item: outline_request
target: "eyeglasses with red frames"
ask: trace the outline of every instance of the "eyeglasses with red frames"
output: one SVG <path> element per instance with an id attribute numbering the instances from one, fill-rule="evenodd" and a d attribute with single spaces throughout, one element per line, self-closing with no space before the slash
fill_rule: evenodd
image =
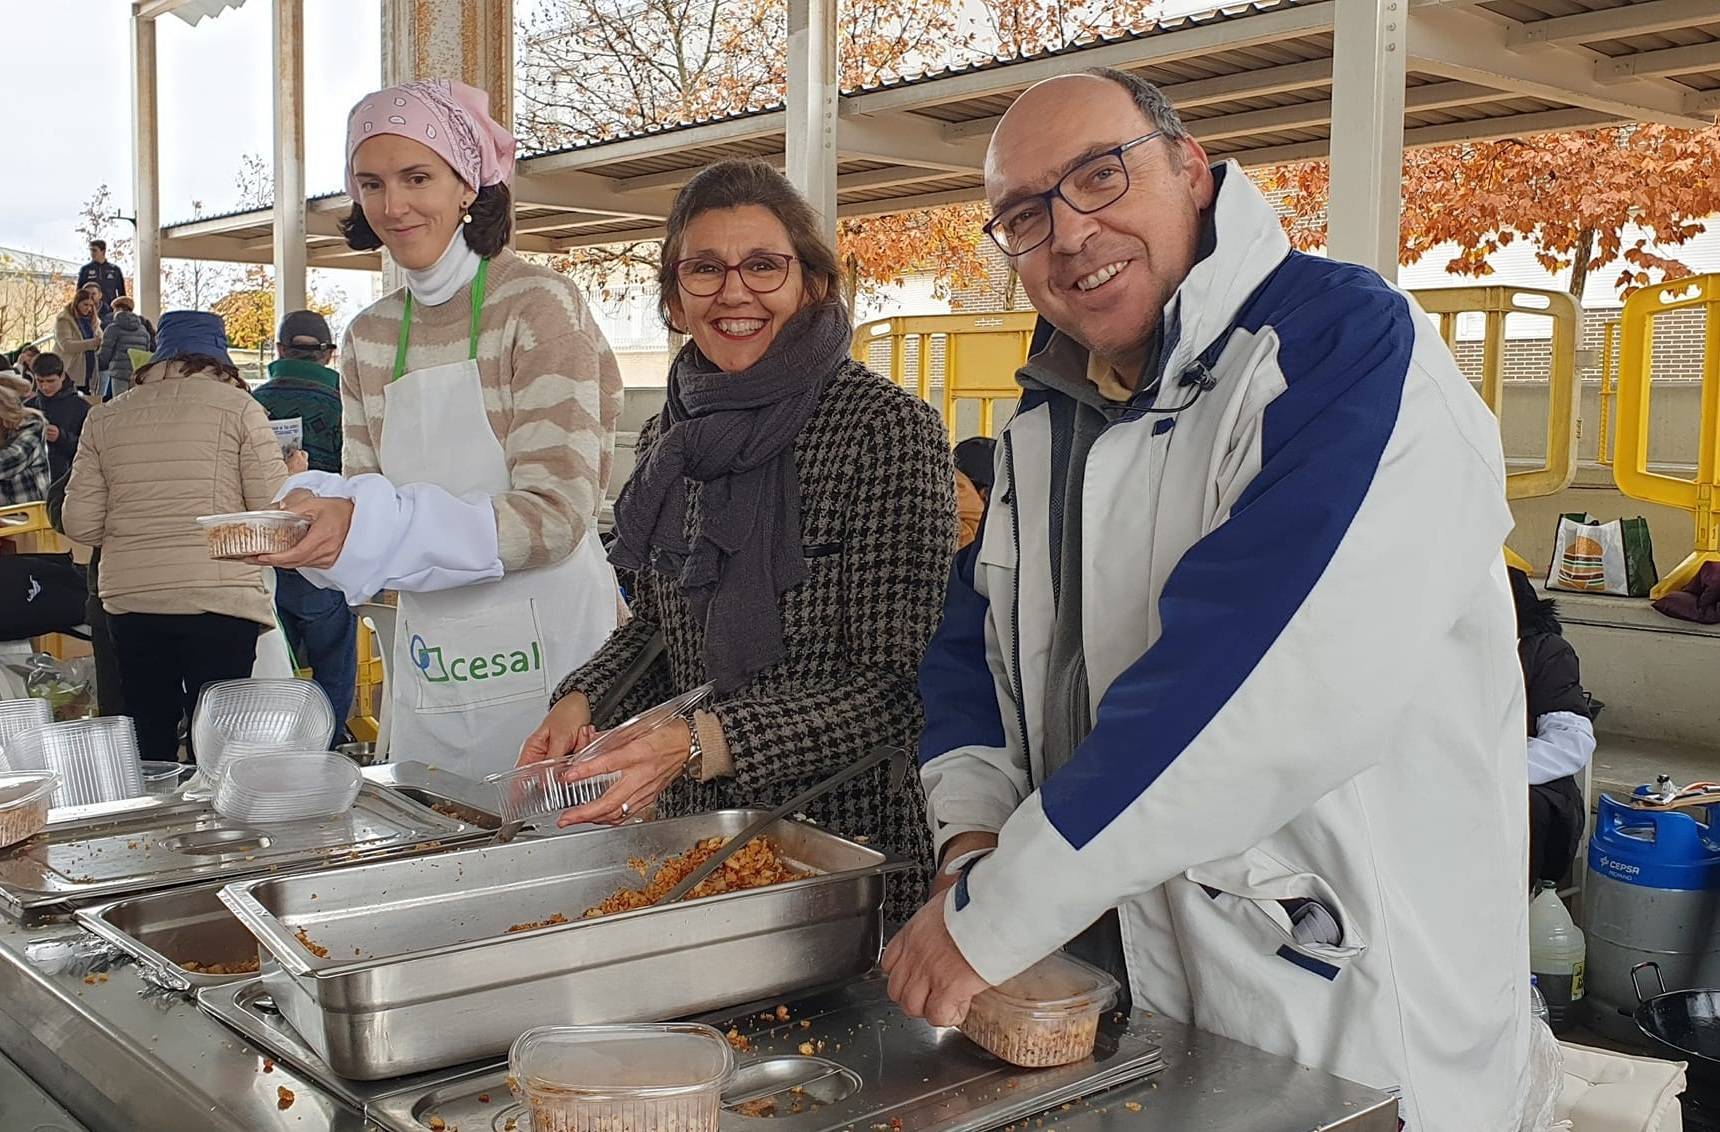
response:
<path id="1" fill-rule="evenodd" d="M 784 286 L 796 257 L 784 253 L 756 252 L 745 257 L 738 263 L 730 264 L 711 256 L 696 256 L 678 259 L 671 265 L 681 290 L 694 297 L 710 297 L 719 294 L 725 286 L 728 274 L 735 271 L 747 290 L 755 294 L 771 294 Z"/>

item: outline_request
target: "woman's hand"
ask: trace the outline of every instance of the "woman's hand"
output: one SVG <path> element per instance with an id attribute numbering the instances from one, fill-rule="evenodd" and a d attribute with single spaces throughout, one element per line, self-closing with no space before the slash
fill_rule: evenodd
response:
<path id="1" fill-rule="evenodd" d="M 560 758 L 584 748 L 596 733 L 591 724 L 589 702 L 583 693 L 571 692 L 554 705 L 538 728 L 525 739 L 515 766 L 523 767 L 536 762 Z"/>
<path id="2" fill-rule="evenodd" d="M 311 526 L 301 541 L 287 551 L 248 559 L 252 564 L 289 569 L 308 567 L 324 570 L 331 568 L 339 558 L 351 527 L 354 511 L 354 502 L 345 499 L 320 497 L 302 489 L 291 491 L 282 504 L 282 509 L 308 517 L 311 521 Z"/>
<path id="3" fill-rule="evenodd" d="M 678 722 L 659 728 L 634 741 L 579 765 L 577 778 L 586 778 L 618 771 L 623 775 L 596 801 L 564 811 L 556 823 L 562 827 L 581 823 L 616 824 L 641 816 L 654 804 L 663 790 L 684 772 L 690 757 L 692 736 L 689 722 Z"/>

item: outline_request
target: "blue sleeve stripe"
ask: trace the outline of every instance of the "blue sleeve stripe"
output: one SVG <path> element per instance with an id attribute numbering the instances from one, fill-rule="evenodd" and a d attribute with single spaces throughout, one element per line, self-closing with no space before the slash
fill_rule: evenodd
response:
<path id="1" fill-rule="evenodd" d="M 1005 737 L 992 670 L 987 659 L 985 629 L 988 603 L 974 586 L 979 544 L 978 538 L 956 556 L 951 573 L 942 621 L 924 656 L 918 675 L 926 723 L 920 739 L 919 760 L 921 766 L 941 755 L 964 746 L 1004 747 Z"/>
<path id="2" fill-rule="evenodd" d="M 1042 806 L 1052 826 L 1077 850 L 1089 843 L 1151 786 L 1221 711 L 1266 654 L 1326 569 L 1365 498 L 1397 419 L 1414 340 L 1414 316 L 1404 299 L 1364 268 L 1293 255 L 1253 303 L 1241 325 L 1253 330 L 1269 323 L 1280 339 L 1278 360 L 1288 387 L 1264 412 L 1262 467 L 1224 523 L 1192 547 L 1173 570 L 1160 597 L 1161 638 L 1106 689 L 1094 729 L 1065 766 L 1042 787 Z"/>
<path id="3" fill-rule="evenodd" d="M 1276 955 L 1329 981 L 1334 981 L 1340 973 L 1340 968 L 1296 950 L 1288 945 L 1283 945 L 1277 950 Z"/>

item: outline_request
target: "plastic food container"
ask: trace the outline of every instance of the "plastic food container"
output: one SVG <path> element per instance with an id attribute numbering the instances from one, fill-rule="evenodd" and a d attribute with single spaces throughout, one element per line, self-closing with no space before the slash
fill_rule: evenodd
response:
<path id="1" fill-rule="evenodd" d="M 21 732 L 52 723 L 53 719 L 51 702 L 40 697 L 0 701 L 0 771 L 7 770 L 9 765 L 4 756 L 5 746 L 13 736 Z"/>
<path id="2" fill-rule="evenodd" d="M 289 678 L 229 680 L 207 686 L 201 694 L 193 714 L 192 743 L 205 779 L 218 780 L 227 746 L 237 743 L 252 744 L 251 750 L 267 749 L 284 752 L 326 752 L 338 726 L 328 698 L 314 682 Z"/>
<path id="3" fill-rule="evenodd" d="M 46 826 L 52 796 L 59 784 L 58 776 L 50 772 L 0 773 L 0 848 L 12 846 L 33 836 Z"/>
<path id="4" fill-rule="evenodd" d="M 284 552 L 297 544 L 309 529 L 310 521 L 303 516 L 287 511 L 268 510 L 214 515 L 197 517 L 196 522 L 204 529 L 210 557 L 217 559 L 238 559 L 256 555 Z"/>
<path id="5" fill-rule="evenodd" d="M 486 777 L 485 781 L 497 787 L 498 813 L 504 822 L 520 821 L 595 801 L 622 776 L 618 773 L 582 777 L 579 769 L 581 764 L 683 718 L 711 694 L 715 686 L 707 683 L 650 709 L 598 735 L 589 745 L 575 755 L 533 764 Z"/>
<path id="6" fill-rule="evenodd" d="M 733 1053 L 719 1031 L 699 1023 L 537 1028 L 523 1033 L 511 1048 L 509 1086 L 530 1112 L 532 1132 L 717 1132 L 723 1089 L 733 1072 Z"/>
<path id="7" fill-rule="evenodd" d="M 316 753 L 260 754 L 234 761 L 222 775 L 214 796 L 214 807 L 223 817 L 256 824 L 324 819 L 346 813 L 354 804 L 362 786 L 362 776 L 352 761 L 331 752 Z"/>
<path id="8" fill-rule="evenodd" d="M 1001 1059 L 1021 1067 L 1036 1068 L 1069 1064 L 1092 1055 L 1101 1014 L 1115 1002 L 1120 987 L 1114 978 L 1102 970 L 1061 953 L 1055 953 L 999 986 L 982 992 L 973 999 L 960 1029 L 967 1037 Z"/>
<path id="9" fill-rule="evenodd" d="M 61 807 L 117 801 L 143 795 L 145 789 L 135 732 L 130 717 L 118 716 L 74 720 L 41 726 L 16 735 L 7 745 L 7 757 L 14 771 L 35 770 L 53 772 L 61 779 L 51 805 Z"/>

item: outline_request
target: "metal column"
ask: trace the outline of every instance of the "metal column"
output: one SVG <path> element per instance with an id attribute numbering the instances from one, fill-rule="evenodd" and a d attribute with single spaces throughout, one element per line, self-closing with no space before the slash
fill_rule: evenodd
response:
<path id="1" fill-rule="evenodd" d="M 304 41 L 303 0 L 273 0 L 272 51 L 276 81 L 273 96 L 274 125 L 273 168 L 274 207 L 273 248 L 276 322 L 288 312 L 305 308 L 307 243 L 305 207 L 304 134 Z"/>
<path id="2" fill-rule="evenodd" d="M 836 182 L 838 154 L 836 142 L 838 83 L 836 64 L 836 0 L 789 0 L 786 158 L 787 174 L 821 218 L 826 237 L 834 247 L 837 212 Z"/>
<path id="3" fill-rule="evenodd" d="M 1397 278 L 1403 154 L 1403 128 L 1408 0 L 1336 0 L 1334 39 L 1331 138 L 1331 179 L 1328 240 L 1331 257 L 1373 267 L 1390 281 Z"/>
<path id="4" fill-rule="evenodd" d="M 159 317 L 161 297 L 159 169 L 156 27 L 152 18 L 132 17 L 133 149 L 136 266 L 130 288 L 140 315 L 155 319 Z"/>

